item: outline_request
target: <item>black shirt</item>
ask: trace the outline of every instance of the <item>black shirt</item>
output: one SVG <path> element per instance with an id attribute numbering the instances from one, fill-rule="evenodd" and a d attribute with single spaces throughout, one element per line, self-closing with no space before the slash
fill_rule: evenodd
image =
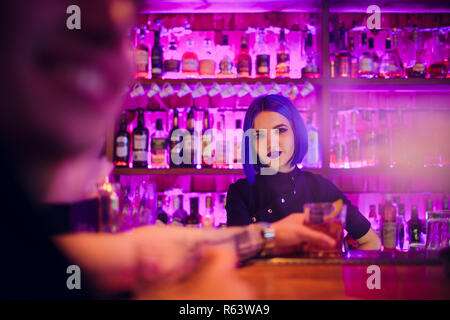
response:
<path id="1" fill-rule="evenodd" d="M 365 235 L 370 229 L 370 223 L 336 186 L 326 179 L 319 175 L 303 171 L 295 167 L 294 170 L 288 173 L 278 173 L 275 175 L 256 175 L 254 184 L 250 185 L 247 179 L 240 179 L 229 187 L 226 204 L 227 218 L 227 224 L 230 226 L 240 226 L 262 221 L 267 222 L 275 222 L 295 212 L 303 212 L 303 205 L 306 203 L 323 202 L 331 202 L 341 199 L 347 206 L 347 218 L 345 228 L 353 239 L 358 239 Z"/>
<path id="2" fill-rule="evenodd" d="M 73 264 L 53 243 L 50 239 L 50 235 L 38 215 L 38 210 L 27 197 L 14 175 L 15 169 L 4 155 L 0 158 L 0 201 L 1 205 L 0 226 L 0 252 L 1 256 L 0 267 L 0 299 L 84 299 L 92 297 L 92 293 L 85 280 L 81 269 L 82 280 L 80 289 L 69 290 L 66 283 L 68 278 L 72 273 L 67 274 L 67 268 Z"/>

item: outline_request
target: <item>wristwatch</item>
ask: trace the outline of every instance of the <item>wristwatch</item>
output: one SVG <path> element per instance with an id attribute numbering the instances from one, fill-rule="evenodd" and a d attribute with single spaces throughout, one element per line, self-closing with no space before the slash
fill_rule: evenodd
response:
<path id="1" fill-rule="evenodd" d="M 262 250 L 260 254 L 261 257 L 266 257 L 271 255 L 275 246 L 275 230 L 272 228 L 270 223 L 265 222 L 261 222 L 260 225 L 262 226 L 262 230 L 261 235 L 264 241 L 263 249 Z"/>

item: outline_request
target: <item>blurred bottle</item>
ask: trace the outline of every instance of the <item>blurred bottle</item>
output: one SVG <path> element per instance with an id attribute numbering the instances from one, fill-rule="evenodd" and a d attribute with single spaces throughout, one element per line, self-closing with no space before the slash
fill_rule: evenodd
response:
<path id="1" fill-rule="evenodd" d="M 138 112 L 138 123 L 136 127 L 132 132 L 133 146 L 133 168 L 148 168 L 148 159 L 149 137 L 149 132 L 145 125 L 144 114 L 144 110 L 140 108 L 137 112 Z"/>
<path id="2" fill-rule="evenodd" d="M 391 40 L 388 35 L 385 42 L 386 48 L 385 53 L 381 56 L 379 76 L 382 78 L 401 78 L 403 75 L 403 67 L 399 58 L 397 54 L 393 52 L 392 47 Z"/>
<path id="3" fill-rule="evenodd" d="M 340 121 L 337 112 L 334 117 L 333 123 L 331 147 L 330 158 L 330 167 L 335 168 L 344 168 L 345 164 L 346 156 L 346 152 L 341 132 Z"/>
<path id="4" fill-rule="evenodd" d="M 238 169 L 242 168 L 241 149 L 242 151 L 242 138 L 243 134 L 242 125 L 242 120 L 240 119 L 236 119 L 235 122 L 235 127 L 233 135 L 233 161 L 231 165 L 230 163 L 230 168 Z"/>
<path id="5" fill-rule="evenodd" d="M 215 77 L 215 75 L 216 65 L 214 60 L 215 54 L 214 49 L 212 46 L 212 41 L 209 39 L 205 39 L 203 49 L 200 55 L 199 59 L 199 73 L 201 78 L 211 78 Z"/>
<path id="6" fill-rule="evenodd" d="M 362 152 L 361 150 L 364 166 L 377 166 L 377 155 L 376 146 L 377 142 L 376 133 L 374 127 L 372 115 L 372 110 L 363 110 L 363 119 L 369 124 L 367 129 L 365 133 L 364 132 L 364 137 L 362 145 Z"/>
<path id="7" fill-rule="evenodd" d="M 152 79 L 158 79 L 162 78 L 163 72 L 163 51 L 162 47 L 160 43 L 160 33 L 159 29 L 154 31 L 155 37 L 154 44 L 152 48 L 151 58 L 152 60 Z"/>
<path id="8" fill-rule="evenodd" d="M 408 222 L 408 232 L 410 246 L 412 244 L 419 244 L 421 241 L 420 237 L 422 229 L 421 222 L 418 217 L 418 211 L 417 206 L 413 206 L 412 209 L 411 214 L 411 218 Z"/>
<path id="9" fill-rule="evenodd" d="M 115 137 L 114 158 L 114 162 L 116 167 L 129 167 L 130 143 L 130 135 L 127 129 L 127 119 L 126 112 L 124 112 L 121 117 L 120 128 Z"/>
<path id="10" fill-rule="evenodd" d="M 256 63 L 256 78 L 270 78 L 270 56 L 268 48 L 265 42 L 264 31 L 261 29 L 259 29 L 257 35 L 257 40 L 255 45 Z"/>
<path id="11" fill-rule="evenodd" d="M 369 206 L 369 210 L 368 219 L 371 224 L 371 227 L 376 233 L 380 239 L 382 238 L 381 235 L 381 228 L 380 219 L 376 212 L 376 206 L 373 204 Z"/>
<path id="12" fill-rule="evenodd" d="M 156 216 L 157 218 L 155 223 L 158 225 L 167 225 L 169 221 L 169 219 L 168 214 L 164 211 L 163 206 L 163 197 L 165 196 L 159 195 L 157 199 L 157 207 Z"/>
<path id="13" fill-rule="evenodd" d="M 379 77 L 380 67 L 380 59 L 378 55 L 376 50 L 374 48 L 374 38 L 369 38 L 368 42 L 369 46 L 369 51 L 371 54 L 373 61 L 373 66 L 374 78 L 378 78 Z"/>
<path id="14" fill-rule="evenodd" d="M 448 68 L 445 62 L 448 58 L 446 54 L 445 34 L 444 34 L 439 31 L 435 31 L 433 37 L 434 35 L 434 41 L 432 51 L 433 49 L 432 56 L 428 69 L 428 72 L 431 78 L 447 78 Z"/>
<path id="15" fill-rule="evenodd" d="M 370 51 L 369 50 L 367 42 L 367 35 L 366 33 L 362 33 L 361 38 L 361 50 L 362 54 L 359 56 L 358 73 L 358 77 L 363 78 L 368 78 L 370 79 L 375 77 L 375 71 L 373 57 Z M 373 38 L 372 41 L 373 43 Z"/>
<path id="16" fill-rule="evenodd" d="M 162 119 L 156 119 L 156 128 L 155 132 L 151 135 L 151 168 L 169 168 L 169 154 L 168 150 L 167 145 L 168 138 L 163 130 Z"/>
<path id="17" fill-rule="evenodd" d="M 342 24 L 339 31 L 339 46 L 340 44 L 339 50 L 336 56 L 337 76 L 343 78 L 347 78 L 351 77 L 351 57 L 348 48 L 347 33 L 344 26 L 346 25 Z"/>
<path id="18" fill-rule="evenodd" d="M 302 68 L 302 78 L 320 78 L 320 73 L 319 66 L 320 60 L 319 56 L 315 50 L 314 51 L 313 43 L 313 39 L 312 32 L 308 31 L 305 43 L 306 64 L 304 68 Z"/>
<path id="19" fill-rule="evenodd" d="M 350 167 L 361 167 L 361 141 L 360 136 L 357 130 L 357 112 L 353 111 L 351 114 L 351 125 L 350 129 L 348 133 L 347 142 L 347 148 L 348 158 L 350 163 Z"/>
<path id="20" fill-rule="evenodd" d="M 139 30 L 138 43 L 135 50 L 136 73 L 135 78 L 143 78 L 145 79 L 149 77 L 149 53 L 150 51 L 146 43 L 146 30 L 143 28 Z"/>
<path id="21" fill-rule="evenodd" d="M 330 31 L 330 47 L 329 51 L 330 63 L 330 77 L 332 78 L 336 78 L 337 74 L 336 55 L 336 48 L 334 36 L 334 31 Z M 303 72 L 302 75 L 303 77 Z"/>
<path id="22" fill-rule="evenodd" d="M 386 110 L 380 109 L 378 113 L 378 125 L 376 139 L 377 137 L 377 143 L 376 148 L 377 154 L 377 158 L 381 167 L 385 167 L 389 166 L 390 162 L 390 137 L 387 119 L 387 115 Z"/>
<path id="23" fill-rule="evenodd" d="M 184 163 L 183 167 L 194 168 L 202 162 L 198 161 L 197 152 L 195 127 L 194 114 L 194 108 L 191 108 L 188 114 L 187 119 L 187 130 L 186 134 L 183 138 L 183 153 L 185 152 L 190 155 L 189 163 Z"/>
<path id="24" fill-rule="evenodd" d="M 250 57 L 247 43 L 247 39 L 244 35 L 241 39 L 241 42 L 240 51 L 237 57 L 237 77 L 240 78 L 251 78 L 252 70 L 252 64 L 251 57 Z"/>
<path id="25" fill-rule="evenodd" d="M 392 49 L 393 53 L 397 56 L 398 59 L 401 72 L 401 77 L 404 77 L 404 67 L 401 53 L 400 52 L 399 44 L 398 39 L 399 31 L 397 28 L 393 28 L 392 31 Z"/>
<path id="26" fill-rule="evenodd" d="M 397 241 L 396 248 L 399 250 L 404 250 L 405 248 L 405 228 L 406 224 L 405 217 L 405 205 L 399 202 L 398 207 L 398 214 L 396 223 L 396 227 Z"/>
<path id="27" fill-rule="evenodd" d="M 213 163 L 214 156 L 213 131 L 210 125 L 210 117 L 209 113 L 206 109 L 204 112 L 204 123 L 202 131 L 202 168 L 211 168 Z"/>
<path id="28" fill-rule="evenodd" d="M 174 208 L 175 210 L 172 216 L 172 220 L 171 225 L 185 226 L 187 221 L 187 213 L 183 208 L 183 195 L 179 195 L 174 197 Z"/>
<path id="29" fill-rule="evenodd" d="M 219 122 L 217 120 L 217 128 L 216 135 L 215 139 L 216 143 L 215 155 L 213 165 L 214 168 L 228 168 L 228 163 L 227 159 L 228 153 L 228 142 L 226 136 L 225 121 L 225 117 L 223 113 L 221 113 Z"/>
<path id="30" fill-rule="evenodd" d="M 318 129 L 314 126 L 313 121 L 313 115 L 311 112 L 307 117 L 306 125 L 308 136 L 308 150 L 304 159 L 303 163 L 305 167 L 312 168 L 317 168 L 321 166 L 320 152 L 319 145 L 319 134 Z"/>
<path id="31" fill-rule="evenodd" d="M 415 52 L 414 57 L 409 63 L 406 69 L 406 71 L 408 78 L 424 78 L 427 74 L 426 68 L 424 60 L 424 51 L 422 42 L 419 36 L 419 31 L 417 25 L 413 26 L 412 38 Z"/>
<path id="32" fill-rule="evenodd" d="M 132 198 L 130 186 L 126 186 L 124 189 L 122 204 L 120 212 L 121 212 L 120 217 L 120 230 L 123 231 L 128 229 L 132 227 L 132 222 L 131 215 L 133 206 L 132 202 Z"/>
<path id="33" fill-rule="evenodd" d="M 382 235 L 383 245 L 385 250 L 394 250 L 396 246 L 396 210 L 395 206 L 391 203 L 391 195 L 386 193 L 386 200 L 383 205 L 382 230 Z"/>
<path id="34" fill-rule="evenodd" d="M 166 53 L 164 61 L 164 78 L 169 79 L 175 79 L 180 77 L 180 55 L 178 50 L 177 49 L 176 43 L 175 41 L 171 41 L 169 45 L 169 48 Z"/>
<path id="35" fill-rule="evenodd" d="M 358 59 L 355 53 L 355 48 L 354 39 L 353 37 L 349 37 L 349 44 L 350 64 L 350 77 L 352 78 L 356 78 L 358 74 Z"/>
<path id="36" fill-rule="evenodd" d="M 443 198 L 442 206 L 442 210 L 449 210 L 449 204 L 447 195 L 446 194 Z"/>
<path id="37" fill-rule="evenodd" d="M 284 28 L 283 30 L 282 28 L 280 34 L 279 47 L 277 51 L 276 72 L 276 78 L 289 78 L 290 76 L 290 57 L 289 50 L 286 44 L 286 40 Z"/>
<path id="38" fill-rule="evenodd" d="M 190 214 L 187 218 L 186 222 L 186 226 L 200 228 L 201 218 L 199 214 L 199 198 L 197 197 L 192 197 L 194 198 L 190 198 Z"/>
<path id="39" fill-rule="evenodd" d="M 234 60 L 234 54 L 230 48 L 228 35 L 223 35 L 222 41 L 222 45 L 218 48 L 219 63 L 218 78 L 234 78 L 236 72 L 235 67 L 233 62 Z"/>
<path id="40" fill-rule="evenodd" d="M 182 59 L 182 72 L 185 77 L 190 78 L 196 78 L 199 74 L 199 63 L 197 54 L 194 52 L 194 48 L 193 47 L 194 43 L 192 39 L 188 39 L 190 40 L 187 40 L 187 51 L 183 54 Z"/>
<path id="41" fill-rule="evenodd" d="M 139 203 L 139 208 L 138 225 L 150 225 L 154 224 L 156 220 L 155 209 L 155 188 L 154 184 L 148 183 L 144 183 L 142 186 L 142 196 Z"/>
<path id="42" fill-rule="evenodd" d="M 206 198 L 206 202 L 205 211 L 203 215 L 202 214 L 201 223 L 203 228 L 214 228 L 215 224 L 214 218 L 214 214 L 212 204 L 212 198 L 211 196 L 207 196 Z"/>

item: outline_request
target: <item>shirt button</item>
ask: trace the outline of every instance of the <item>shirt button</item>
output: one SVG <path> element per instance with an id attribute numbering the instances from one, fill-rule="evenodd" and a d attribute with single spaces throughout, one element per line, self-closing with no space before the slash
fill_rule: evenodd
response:
<path id="1" fill-rule="evenodd" d="M 285 199 L 283 197 L 281 200 L 281 203 L 285 203 Z"/>
<path id="2" fill-rule="evenodd" d="M 256 218 L 254 217 L 252 217 L 252 222 L 256 222 Z"/>
<path id="3" fill-rule="evenodd" d="M 272 213 L 272 209 L 268 209 L 267 211 L 269 214 Z"/>

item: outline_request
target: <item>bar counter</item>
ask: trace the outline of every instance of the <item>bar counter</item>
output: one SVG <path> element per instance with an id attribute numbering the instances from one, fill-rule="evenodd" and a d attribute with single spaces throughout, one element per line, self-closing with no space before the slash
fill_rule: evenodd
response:
<path id="1" fill-rule="evenodd" d="M 251 287 L 256 299 L 267 300 L 334 299 L 450 299 L 450 277 L 445 273 L 448 272 L 437 254 L 431 257 L 414 253 L 395 253 L 394 260 L 391 253 L 381 252 L 366 256 L 327 260 L 318 260 L 299 258 L 274 258 L 266 260 L 258 259 L 252 260 L 238 270 L 239 277 Z M 368 279 L 374 273 L 366 268 L 371 265 L 378 265 L 380 269 L 380 289 L 369 289 L 367 285 Z"/>

